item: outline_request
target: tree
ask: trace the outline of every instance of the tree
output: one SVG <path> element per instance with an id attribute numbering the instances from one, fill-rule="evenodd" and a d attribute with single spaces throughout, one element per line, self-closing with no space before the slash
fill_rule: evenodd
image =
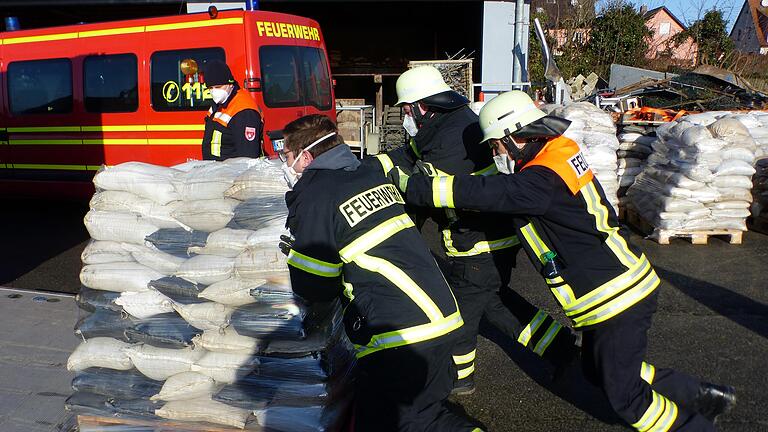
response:
<path id="1" fill-rule="evenodd" d="M 680 44 L 684 43 L 690 36 L 698 46 L 696 61 L 696 66 L 703 64 L 708 64 L 722 66 L 735 46 L 729 37 L 725 21 L 721 10 L 714 8 L 705 13 L 704 17 L 691 24 L 688 29 L 676 35 L 674 42 Z"/>
<path id="2" fill-rule="evenodd" d="M 640 62 L 644 62 L 648 39 L 654 34 L 645 24 L 645 19 L 627 0 L 613 0 L 605 6 L 592 23 L 586 54 L 598 75 L 607 76 L 612 63 L 636 65 Z"/>

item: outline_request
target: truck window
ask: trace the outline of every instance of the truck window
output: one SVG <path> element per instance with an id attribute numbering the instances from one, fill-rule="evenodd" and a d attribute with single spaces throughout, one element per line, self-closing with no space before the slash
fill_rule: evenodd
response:
<path id="1" fill-rule="evenodd" d="M 116 55 L 105 55 L 89 56 L 84 59 L 83 83 L 85 108 L 87 112 L 102 113 L 135 112 L 138 108 L 138 81 L 137 58 L 134 54 L 120 54 Z"/>
<path id="2" fill-rule="evenodd" d="M 298 80 L 299 73 L 298 68 L 297 49 L 292 46 L 262 46 L 259 51 L 262 78 L 263 82 L 262 86 L 266 106 L 274 108 L 303 106 Z"/>
<path id="3" fill-rule="evenodd" d="M 157 111 L 201 111 L 208 110 L 212 104 L 210 94 L 204 83 L 203 71 L 206 62 L 215 59 L 225 61 L 225 53 L 223 48 L 210 48 L 190 49 L 155 52 L 150 58 L 151 78 L 151 100 L 153 109 Z M 184 60 L 193 60 L 202 69 L 194 73 L 186 75 L 182 72 L 181 65 Z"/>
<path id="4" fill-rule="evenodd" d="M 72 112 L 73 99 L 72 90 L 72 67 L 70 59 L 44 59 L 46 60 L 23 61 L 8 63 L 7 77 L 10 111 L 14 114 L 59 114 Z"/>
<path id="5" fill-rule="evenodd" d="M 326 60 L 323 51 L 317 48 L 288 46 L 262 46 L 259 50 L 264 101 L 267 106 L 274 108 L 303 106 L 310 105 L 322 110 L 327 110 L 331 108 L 331 89 Z"/>

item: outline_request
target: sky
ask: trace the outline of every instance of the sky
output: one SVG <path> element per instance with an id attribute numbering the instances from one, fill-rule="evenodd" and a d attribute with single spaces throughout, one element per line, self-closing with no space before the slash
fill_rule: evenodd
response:
<path id="1" fill-rule="evenodd" d="M 727 30 L 730 31 L 745 0 L 634 0 L 635 5 L 647 5 L 649 10 L 661 6 L 665 6 L 680 20 L 685 24 L 688 25 L 704 15 L 710 9 L 714 6 L 723 11 L 724 17 L 728 24 Z"/>

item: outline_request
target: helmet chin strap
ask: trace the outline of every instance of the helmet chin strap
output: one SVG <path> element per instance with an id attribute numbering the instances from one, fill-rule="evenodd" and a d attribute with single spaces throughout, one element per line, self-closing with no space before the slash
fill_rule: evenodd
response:
<path id="1" fill-rule="evenodd" d="M 413 116 L 414 120 L 416 123 L 417 127 L 421 128 L 423 125 L 425 119 L 424 116 L 421 111 L 419 104 L 419 102 L 415 102 L 410 104 L 409 105 L 411 109 L 411 115 Z"/>

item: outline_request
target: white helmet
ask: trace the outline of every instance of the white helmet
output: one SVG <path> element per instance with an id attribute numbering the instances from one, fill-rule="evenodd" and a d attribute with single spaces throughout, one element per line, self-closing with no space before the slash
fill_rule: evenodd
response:
<path id="1" fill-rule="evenodd" d="M 514 90 L 497 96 L 485 104 L 481 109 L 479 115 L 479 121 L 483 134 L 483 142 L 492 139 L 500 139 L 521 129 L 525 126 L 547 115 L 537 108 L 530 97 L 524 92 L 518 90 Z"/>
<path id="2" fill-rule="evenodd" d="M 445 82 L 439 70 L 432 66 L 420 66 L 409 70 L 400 75 L 396 82 L 396 91 L 398 98 L 396 106 L 408 103 L 413 103 L 434 95 L 452 90 Z"/>

